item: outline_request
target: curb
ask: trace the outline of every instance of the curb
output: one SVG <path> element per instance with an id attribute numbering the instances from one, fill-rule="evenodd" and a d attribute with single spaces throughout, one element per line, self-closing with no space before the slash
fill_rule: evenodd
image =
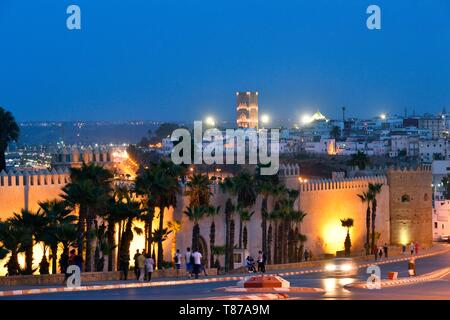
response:
<path id="1" fill-rule="evenodd" d="M 243 295 L 230 296 L 214 297 L 209 297 L 198 299 L 191 299 L 194 300 L 275 300 L 286 299 L 290 297 L 286 294 L 272 294 L 268 293 L 270 294 L 265 294 Z"/>
<path id="2" fill-rule="evenodd" d="M 408 278 L 403 278 L 395 280 L 381 280 L 380 284 L 382 288 L 385 287 L 390 287 L 399 286 L 418 283 L 431 281 L 439 279 L 445 276 L 450 273 L 450 268 L 445 268 L 421 276 L 417 276 Z M 350 284 L 343 286 L 346 288 L 352 288 L 367 289 L 369 290 L 367 282 L 358 282 Z"/>
<path id="3" fill-rule="evenodd" d="M 220 291 L 240 293 L 240 292 L 261 293 L 272 293 L 276 292 L 281 293 L 322 293 L 322 294 L 326 292 L 327 291 L 321 288 L 303 287 L 276 288 L 252 288 L 230 287 L 221 287 L 223 288 L 218 288 L 214 290 L 216 291 Z"/>

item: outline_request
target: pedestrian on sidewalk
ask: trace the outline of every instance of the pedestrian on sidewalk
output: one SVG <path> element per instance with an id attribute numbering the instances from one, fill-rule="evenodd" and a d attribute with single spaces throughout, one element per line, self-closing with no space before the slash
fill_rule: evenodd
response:
<path id="1" fill-rule="evenodd" d="M 145 271 L 145 258 L 144 254 L 139 254 L 136 260 L 137 260 L 137 264 L 135 267 L 135 268 L 137 267 L 138 268 L 138 272 L 139 278 L 138 276 L 138 281 L 142 282 L 144 281 Z"/>
<path id="2" fill-rule="evenodd" d="M 403 244 L 402 247 L 402 254 L 405 254 L 406 252 L 406 244 Z"/>
<path id="3" fill-rule="evenodd" d="M 372 249 L 372 254 L 374 254 L 375 260 L 376 262 L 378 258 L 378 249 L 376 245 L 374 245 L 374 247 Z"/>
<path id="4" fill-rule="evenodd" d="M 410 247 L 410 251 L 411 255 L 413 255 L 415 250 L 415 247 L 414 242 L 411 242 Z"/>
<path id="5" fill-rule="evenodd" d="M 140 275 L 139 274 L 139 270 L 137 266 L 138 263 L 137 260 L 140 254 L 139 249 L 137 249 L 135 254 L 133 258 L 134 262 L 134 271 L 136 279 L 138 280 Z"/>
<path id="6" fill-rule="evenodd" d="M 201 271 L 202 266 L 201 263 L 202 255 L 197 249 L 192 253 L 191 258 L 191 264 L 193 260 L 193 264 L 194 262 L 193 270 L 195 277 L 195 279 L 198 279 L 198 276 Z"/>
<path id="7" fill-rule="evenodd" d="M 381 262 L 383 255 L 383 248 L 380 247 L 378 251 L 379 259 Z"/>
<path id="8" fill-rule="evenodd" d="M 174 257 L 174 261 L 176 272 L 177 279 L 179 277 L 179 273 L 181 268 L 181 260 L 182 256 L 179 249 L 177 249 L 175 254 Z"/>
<path id="9" fill-rule="evenodd" d="M 257 259 L 258 267 L 258 272 L 265 273 L 265 268 L 266 258 L 264 253 L 260 250 L 258 256 L 258 261 Z"/>
<path id="10" fill-rule="evenodd" d="M 416 276 L 416 270 L 415 261 L 415 257 L 412 256 L 409 261 L 408 264 L 408 270 L 409 276 Z"/>
<path id="11" fill-rule="evenodd" d="M 185 256 L 186 270 L 188 277 L 191 278 L 193 269 L 193 264 L 191 262 L 191 251 L 189 247 L 186 250 Z"/>
<path id="12" fill-rule="evenodd" d="M 308 249 L 306 249 L 304 253 L 304 260 L 307 261 L 308 261 L 309 255 Z"/>
<path id="13" fill-rule="evenodd" d="M 148 282 L 151 281 L 152 274 L 154 269 L 154 261 L 150 254 L 148 254 L 146 255 L 145 264 L 147 275 L 147 280 Z"/>
<path id="14" fill-rule="evenodd" d="M 384 256 L 387 260 L 388 256 L 388 246 L 386 242 L 383 247 L 384 255 Z"/>
<path id="15" fill-rule="evenodd" d="M 415 255 L 417 256 L 419 253 L 419 244 L 416 240 L 415 245 Z"/>

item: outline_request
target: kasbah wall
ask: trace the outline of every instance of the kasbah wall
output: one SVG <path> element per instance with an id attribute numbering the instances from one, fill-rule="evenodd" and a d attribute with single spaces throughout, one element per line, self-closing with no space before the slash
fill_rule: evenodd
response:
<path id="1" fill-rule="evenodd" d="M 312 251 L 313 255 L 332 254 L 344 249 L 346 229 L 341 226 L 340 219 L 354 218 L 354 226 L 350 231 L 352 242 L 352 253 L 357 254 L 362 253 L 366 231 L 365 224 L 366 206 L 357 195 L 367 190 L 369 183 L 383 183 L 382 192 L 377 196 L 378 204 L 375 230 L 381 234 L 378 245 L 386 243 L 397 245 L 417 240 L 422 246 L 429 246 L 432 242 L 431 170 L 425 166 L 415 170 L 388 170 L 386 175 L 346 179 L 310 181 L 306 183 L 299 183 L 299 167 L 291 170 L 281 170 L 280 176 L 288 188 L 298 188 L 300 192 L 296 205 L 299 209 L 307 213 L 300 230 L 308 239 L 304 246 Z M 67 172 L 53 171 L 31 175 L 0 173 L 0 219 L 4 220 L 24 208 L 37 211 L 39 202 L 60 197 L 62 187 L 68 182 L 69 176 Z M 193 224 L 183 212 L 190 201 L 184 196 L 179 196 L 177 207 L 165 211 L 165 227 L 172 218 L 181 221 L 183 225 L 182 230 L 176 234 L 172 233 L 164 244 L 164 259 L 170 261 L 176 247 L 182 251 L 191 246 Z M 225 203 L 229 196 L 221 191 L 218 185 L 214 183 L 211 187 L 213 205 L 221 207 L 221 214 L 215 218 L 215 246 L 225 245 L 225 224 L 224 213 Z M 261 248 L 261 198 L 259 196 L 253 209 L 255 213 L 248 225 L 248 253 L 255 256 Z M 207 217 L 200 222 L 200 232 L 202 240 L 206 245 L 205 261 L 209 261 L 210 250 L 209 241 L 211 218 Z M 144 236 L 136 234 L 130 249 L 132 255 L 136 249 L 144 249 Z M 238 243 L 239 218 L 235 213 L 235 244 Z M 43 254 L 39 245 L 33 261 L 37 266 Z M 402 197 L 405 193 L 410 196 L 410 202 L 401 202 Z M 274 203 L 269 197 L 268 207 L 270 211 Z M 4 274 L 4 268 L 0 265 L 0 275 Z M 157 228 L 158 222 L 156 218 L 153 226 Z M 223 265 L 223 256 L 220 261 Z"/>

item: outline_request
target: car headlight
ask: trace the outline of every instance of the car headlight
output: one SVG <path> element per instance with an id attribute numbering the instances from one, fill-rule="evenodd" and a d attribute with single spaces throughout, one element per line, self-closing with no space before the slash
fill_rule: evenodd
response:
<path id="1" fill-rule="evenodd" d="M 353 269 L 351 264 L 345 264 L 343 265 L 342 265 L 341 269 L 344 271 L 349 271 Z"/>
<path id="2" fill-rule="evenodd" d="M 328 271 L 335 271 L 336 269 L 336 265 L 330 264 L 329 264 L 325 266 L 325 270 Z"/>

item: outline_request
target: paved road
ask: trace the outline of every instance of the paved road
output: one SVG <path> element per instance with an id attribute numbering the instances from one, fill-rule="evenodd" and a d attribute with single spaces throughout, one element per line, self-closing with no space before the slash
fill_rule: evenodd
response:
<path id="1" fill-rule="evenodd" d="M 366 269 L 360 269 L 358 275 L 354 278 L 331 278 L 323 273 L 314 273 L 303 275 L 284 277 L 291 282 L 291 286 L 314 287 L 327 289 L 325 294 L 315 294 L 296 296 L 291 295 L 292 299 L 411 299 L 450 299 L 450 276 L 439 280 L 414 285 L 372 290 L 356 289 L 348 290 L 342 287 L 346 284 L 367 278 Z M 222 287 L 235 285 L 235 281 L 209 283 L 156 287 L 78 292 L 70 292 L 8 297 L 1 299 L 28 300 L 39 300 L 44 299 L 55 300 L 103 300 L 152 299 L 156 300 L 205 298 L 231 294 L 213 290 Z M 417 271 L 419 275 L 450 266 L 450 253 L 416 260 Z M 399 277 L 407 276 L 407 261 L 381 265 L 382 278 L 387 278 L 387 272 L 394 271 L 399 272 Z"/>

